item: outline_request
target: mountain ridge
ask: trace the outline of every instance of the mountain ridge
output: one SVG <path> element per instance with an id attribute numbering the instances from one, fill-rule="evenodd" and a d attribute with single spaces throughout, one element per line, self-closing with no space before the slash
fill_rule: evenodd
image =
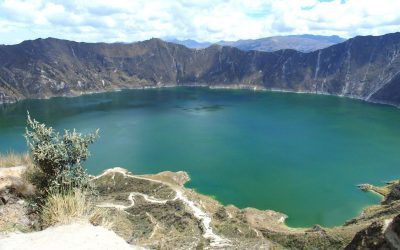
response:
<path id="1" fill-rule="evenodd" d="M 346 39 L 340 37 L 335 35 L 331 36 L 323 36 L 317 35 L 306 34 L 302 35 L 274 36 L 269 37 L 254 39 L 242 39 L 234 41 L 226 41 L 222 40 L 214 43 L 210 42 L 198 42 L 194 40 L 190 39 L 182 40 L 174 39 L 166 40 L 166 41 L 184 45 L 189 48 L 199 49 L 208 47 L 214 44 L 225 46 L 229 46 L 238 48 L 242 50 L 256 50 L 268 52 L 273 52 L 278 50 L 287 49 L 292 49 L 297 50 L 303 52 L 309 52 L 328 47 L 335 44 L 346 41 Z"/>
<path id="2" fill-rule="evenodd" d="M 182 45 L 166 42 L 156 38 L 131 44 L 81 43 L 53 38 L 29 40 L 16 45 L 0 45 L 0 102 L 12 102 L 27 98 L 46 98 L 54 96 L 74 96 L 86 93 L 109 91 L 117 89 L 191 85 L 234 88 L 241 87 L 335 95 L 361 99 L 368 101 L 396 105 L 400 105 L 400 32 L 379 36 L 359 36 L 321 50 L 305 53 L 293 50 L 281 50 L 273 52 L 245 51 L 232 47 L 216 45 L 203 49 L 189 49 Z"/>

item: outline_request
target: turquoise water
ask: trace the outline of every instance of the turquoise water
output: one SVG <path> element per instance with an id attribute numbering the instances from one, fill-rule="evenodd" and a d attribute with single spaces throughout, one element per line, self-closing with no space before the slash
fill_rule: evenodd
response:
<path id="1" fill-rule="evenodd" d="M 16 104 L 0 106 L 0 151 L 26 151 L 25 141 L 23 137 L 26 111 L 29 110 L 33 117 L 58 129 L 76 128 L 85 133 L 100 128 L 101 139 L 91 148 L 93 156 L 86 164 L 91 174 L 97 174 L 110 167 L 122 166 L 137 174 L 154 173 L 166 170 L 176 171 L 181 170 L 187 171 L 193 180 L 187 185 L 202 193 L 214 196 L 224 204 L 233 204 L 239 207 L 252 207 L 275 210 L 288 214 L 287 224 L 291 226 L 310 226 L 317 223 L 326 226 L 338 225 L 358 214 L 364 206 L 379 202 L 380 197 L 359 191 L 355 185 L 362 183 L 380 184 L 399 177 L 400 156 L 400 111 L 393 107 L 371 104 L 360 101 L 336 97 L 301 94 L 260 92 L 232 90 L 211 90 L 203 88 L 170 88 L 171 89 L 135 90 L 91 95 L 72 98 L 55 98 L 48 100 L 27 100 Z"/>

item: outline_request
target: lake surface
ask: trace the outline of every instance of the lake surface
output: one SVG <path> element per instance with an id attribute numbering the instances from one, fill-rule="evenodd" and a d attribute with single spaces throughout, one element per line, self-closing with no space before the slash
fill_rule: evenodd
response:
<path id="1" fill-rule="evenodd" d="M 0 152 L 27 150 L 23 136 L 27 109 L 38 120 L 59 129 L 76 128 L 82 132 L 88 132 L 100 128 L 100 139 L 91 147 L 92 157 L 85 164 L 91 174 L 99 174 L 106 168 L 121 166 L 136 174 L 155 173 L 166 170 L 176 171 L 183 170 L 188 172 L 192 179 L 187 186 L 214 197 L 225 204 L 233 204 L 239 207 L 252 207 L 275 210 L 288 214 L 287 224 L 291 226 L 310 226 L 317 223 L 326 226 L 339 225 L 360 213 L 363 207 L 381 201 L 378 196 L 358 190 L 355 185 L 362 183 L 380 184 L 399 177 L 400 156 L 400 110 L 388 106 L 371 104 L 360 101 L 337 97 L 302 94 L 261 92 L 238 90 L 211 90 L 204 88 L 171 88 L 167 89 L 133 90 L 84 96 L 73 98 L 55 98 L 48 100 L 26 100 L 16 104 L 0 106 Z"/>

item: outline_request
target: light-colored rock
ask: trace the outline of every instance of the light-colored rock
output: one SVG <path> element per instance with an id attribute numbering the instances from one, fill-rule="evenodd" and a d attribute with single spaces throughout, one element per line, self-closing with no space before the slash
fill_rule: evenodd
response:
<path id="1" fill-rule="evenodd" d="M 127 243 L 113 232 L 102 227 L 96 226 L 86 223 L 75 223 L 70 225 L 66 225 L 49 228 L 43 231 L 23 234 L 21 233 L 14 233 L 6 235 L 0 235 L 0 249 L 5 250 L 18 250 L 22 249 L 27 250 L 51 250 L 55 249 L 60 250 L 66 249 L 95 250 L 122 250 L 143 249 L 143 248 L 130 245 Z"/>
<path id="2" fill-rule="evenodd" d="M 22 175 L 26 171 L 26 167 L 24 166 L 14 166 L 16 167 L 12 167 L 0 168 L 0 192 L 1 192 L 7 189 L 12 189 L 20 195 L 27 196 L 29 196 L 33 194 L 35 189 L 33 185 L 29 183 L 25 180 L 24 179 Z"/>

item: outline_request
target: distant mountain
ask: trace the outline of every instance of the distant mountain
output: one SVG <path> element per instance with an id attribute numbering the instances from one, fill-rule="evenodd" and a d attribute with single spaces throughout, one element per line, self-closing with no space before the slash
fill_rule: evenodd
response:
<path id="1" fill-rule="evenodd" d="M 224 46 L 229 46 L 236 47 L 242 50 L 257 50 L 261 51 L 270 52 L 276 51 L 284 49 L 292 49 L 303 52 L 309 52 L 328 47 L 335 44 L 345 41 L 346 40 L 338 36 L 326 36 L 312 35 L 306 34 L 304 35 L 300 35 L 278 36 L 256 39 L 243 40 L 233 41 L 220 41 L 215 43 Z M 183 45 L 189 48 L 204 48 L 208 47 L 213 43 L 207 42 L 198 42 L 194 40 L 179 40 L 176 39 L 167 41 Z"/>
<path id="2" fill-rule="evenodd" d="M 320 41 L 325 41 L 333 43 L 340 43 L 345 41 L 346 39 L 343 38 L 336 35 L 327 36 L 315 35 L 307 34 L 303 34 L 305 35 L 290 35 L 286 37 L 295 37 L 307 39 L 319 40 Z"/>
<path id="3" fill-rule="evenodd" d="M 226 46 L 231 46 L 236 47 L 243 50 L 256 50 L 270 52 L 276 51 L 284 49 L 292 49 L 303 52 L 309 52 L 325 48 L 338 43 L 345 41 L 346 40 L 337 36 L 326 36 L 304 35 L 291 35 L 289 36 L 277 36 L 257 39 L 251 40 L 227 41 L 218 42 L 218 44 Z"/>
<path id="4" fill-rule="evenodd" d="M 212 45 L 212 43 L 208 42 L 200 42 L 190 39 L 184 40 L 172 39 L 168 40 L 168 39 L 165 41 L 170 42 L 177 44 L 183 45 L 189 48 L 199 49 L 208 47 Z"/>
<path id="5" fill-rule="evenodd" d="M 0 102 L 11 102 L 26 98 L 45 98 L 55 96 L 71 96 L 127 88 L 137 88 L 191 85 L 203 85 L 213 87 L 262 89 L 336 95 L 351 97 L 373 102 L 388 103 L 400 106 L 400 32 L 381 36 L 362 36 L 353 38 L 346 41 L 317 51 L 305 53 L 293 50 L 281 50 L 273 52 L 245 51 L 232 47 L 213 45 L 205 49 L 190 49 L 184 46 L 155 39 L 129 44 L 81 43 L 50 38 L 26 41 L 16 45 L 0 46 Z"/>

